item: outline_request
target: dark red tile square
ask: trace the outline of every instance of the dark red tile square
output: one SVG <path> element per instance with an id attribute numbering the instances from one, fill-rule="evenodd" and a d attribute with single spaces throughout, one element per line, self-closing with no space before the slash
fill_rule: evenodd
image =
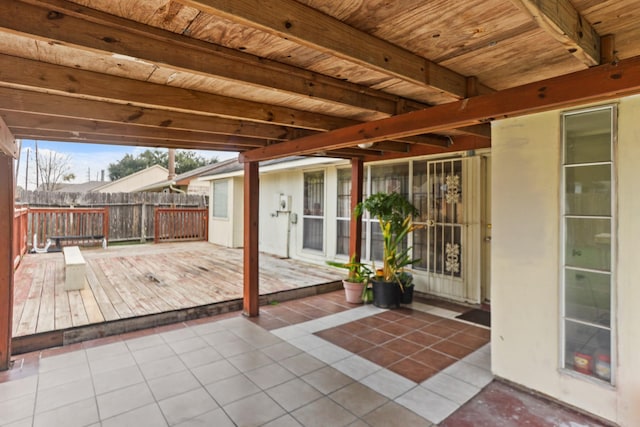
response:
<path id="1" fill-rule="evenodd" d="M 402 355 L 391 350 L 386 349 L 381 347 L 374 347 L 370 349 L 359 353 L 360 356 L 382 367 L 387 367 L 392 364 L 397 362 L 405 357 Z"/>
<path id="2" fill-rule="evenodd" d="M 388 369 L 413 381 L 420 384 L 423 381 L 436 374 L 438 370 L 430 367 L 408 358 L 407 358 L 388 366 Z"/>
<path id="3" fill-rule="evenodd" d="M 464 331 L 465 333 L 484 338 L 488 341 L 489 341 L 491 337 L 491 333 L 490 329 L 487 329 L 474 326 L 471 326 Z"/>
<path id="4" fill-rule="evenodd" d="M 463 358 L 475 350 L 460 345 L 455 343 L 448 340 L 445 340 L 432 346 L 431 349 L 433 349 L 459 359 Z"/>
<path id="5" fill-rule="evenodd" d="M 398 320 L 406 317 L 406 315 L 398 312 L 400 310 L 390 310 L 383 312 L 376 315 L 374 317 L 387 320 L 390 321 L 396 321 Z"/>
<path id="6" fill-rule="evenodd" d="M 372 316 L 360 319 L 356 322 L 362 323 L 364 325 L 372 327 L 378 327 L 386 324 L 390 322 L 389 321 L 384 319 L 373 316 Z"/>
<path id="7" fill-rule="evenodd" d="M 417 330 L 425 326 L 430 323 L 416 318 L 413 316 L 408 316 L 404 318 L 397 320 L 396 323 L 406 326 L 411 327 L 409 328 Z"/>
<path id="8" fill-rule="evenodd" d="M 388 349 L 401 354 L 407 356 L 411 355 L 423 349 L 424 347 L 411 341 L 400 338 L 388 342 L 382 345 L 382 347 Z"/>
<path id="9" fill-rule="evenodd" d="M 436 351 L 429 349 L 425 349 L 410 356 L 412 359 L 438 370 L 441 370 L 449 366 L 454 363 L 457 359 L 451 357 Z"/>
<path id="10" fill-rule="evenodd" d="M 453 329 L 457 331 L 461 331 L 468 328 L 469 326 L 471 326 L 466 323 L 451 319 L 443 319 L 436 323 L 439 325 L 444 326 L 448 328 Z"/>
<path id="11" fill-rule="evenodd" d="M 415 331 L 410 333 L 403 336 L 404 339 L 414 342 L 424 347 L 428 347 L 442 340 L 442 338 L 432 335 L 419 331 Z"/>
<path id="12" fill-rule="evenodd" d="M 397 338 L 395 336 L 380 330 L 376 329 L 370 329 L 358 334 L 357 336 L 365 340 L 373 343 L 379 345 L 380 345 Z"/>
<path id="13" fill-rule="evenodd" d="M 378 329 L 391 334 L 399 337 L 408 333 L 412 332 L 414 329 L 405 325 L 400 324 L 396 322 L 391 322 L 380 326 L 379 325 Z"/>
<path id="14" fill-rule="evenodd" d="M 340 344 L 341 347 L 353 353 L 357 354 L 366 351 L 376 346 L 374 344 L 352 335 L 350 339 Z"/>
<path id="15" fill-rule="evenodd" d="M 363 325 L 360 323 L 353 321 L 355 322 L 350 322 L 339 326 L 338 328 L 344 332 L 357 335 L 361 333 L 370 329 L 370 327 Z"/>
<path id="16" fill-rule="evenodd" d="M 440 323 L 434 323 L 426 326 L 420 329 L 420 331 L 426 333 L 437 336 L 443 338 L 447 338 L 457 333 L 458 331 L 454 329 L 449 328 L 439 324 Z"/>
<path id="17" fill-rule="evenodd" d="M 469 334 L 465 330 L 448 338 L 448 340 L 460 345 L 470 348 L 475 350 L 487 343 L 489 341 L 488 339 Z"/>
<path id="18" fill-rule="evenodd" d="M 428 323 L 434 323 L 439 321 L 443 319 L 443 318 L 438 316 L 427 313 L 422 312 L 414 311 L 413 317 L 414 317 Z"/>

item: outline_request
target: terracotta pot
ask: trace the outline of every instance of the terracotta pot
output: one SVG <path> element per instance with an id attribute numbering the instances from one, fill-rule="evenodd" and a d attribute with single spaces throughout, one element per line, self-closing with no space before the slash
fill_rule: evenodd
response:
<path id="1" fill-rule="evenodd" d="M 361 283 L 351 282 L 343 280 L 343 284 L 345 291 L 345 295 L 347 303 L 352 303 L 357 304 L 362 303 L 362 296 L 365 285 L 365 283 Z"/>

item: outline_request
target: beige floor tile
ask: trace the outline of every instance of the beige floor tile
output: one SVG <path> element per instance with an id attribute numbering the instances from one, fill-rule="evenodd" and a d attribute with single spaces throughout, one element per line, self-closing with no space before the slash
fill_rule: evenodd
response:
<path id="1" fill-rule="evenodd" d="M 328 396 L 337 403 L 357 416 L 361 417 L 383 405 L 388 402 L 387 398 L 371 389 L 359 383 L 353 383 L 333 393 Z"/>
<path id="2" fill-rule="evenodd" d="M 336 427 L 347 426 L 357 419 L 354 415 L 327 397 L 324 397 L 300 408 L 290 414 L 305 427 L 322 427 L 329 426 Z"/>
<path id="3" fill-rule="evenodd" d="M 263 392 L 259 393 L 229 404 L 223 408 L 228 415 L 238 426 L 249 427 L 259 426 L 283 416 L 285 412 L 283 408 L 267 395 Z"/>

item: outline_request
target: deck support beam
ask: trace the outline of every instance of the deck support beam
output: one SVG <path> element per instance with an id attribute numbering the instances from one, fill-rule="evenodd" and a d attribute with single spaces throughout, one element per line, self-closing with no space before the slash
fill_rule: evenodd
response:
<path id="1" fill-rule="evenodd" d="M 259 229 L 259 162 L 248 162 L 244 164 L 244 227 L 243 231 L 244 235 L 243 256 L 243 313 L 245 316 L 254 317 L 259 315 L 259 241 L 258 237 Z"/>
<path id="2" fill-rule="evenodd" d="M 361 258 L 362 252 L 361 254 L 362 221 L 361 217 L 356 217 L 352 214 L 356 206 L 363 199 L 363 183 L 364 173 L 363 160 L 358 158 L 353 158 L 351 161 L 351 211 L 349 253 L 351 255 L 355 255 L 355 261 L 359 262 Z"/>
<path id="3" fill-rule="evenodd" d="M 9 369 L 11 360 L 12 313 L 13 301 L 13 256 L 12 252 L 14 207 L 14 172 L 13 157 L 0 151 L 0 230 L 4 230 L 4 238 L 0 239 L 0 371 Z"/>

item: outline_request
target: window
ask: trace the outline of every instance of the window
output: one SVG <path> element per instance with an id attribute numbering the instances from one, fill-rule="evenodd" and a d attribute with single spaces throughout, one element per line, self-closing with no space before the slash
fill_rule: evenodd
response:
<path id="1" fill-rule="evenodd" d="M 228 218 L 228 180 L 222 180 L 213 182 L 212 207 L 212 213 L 213 217 L 220 218 Z"/>
<path id="2" fill-rule="evenodd" d="M 612 305 L 613 269 L 612 256 L 615 245 L 613 197 L 614 158 L 613 153 L 616 110 L 613 106 L 563 114 L 562 219 L 563 236 L 562 267 L 563 367 L 611 383 L 612 349 Z"/>
<path id="3" fill-rule="evenodd" d="M 303 238 L 303 248 L 323 251 L 324 221 L 324 171 L 304 173 Z"/>
<path id="4" fill-rule="evenodd" d="M 351 214 L 351 169 L 338 169 L 337 192 L 337 222 L 336 253 L 342 255 L 349 255 L 350 222 Z"/>
<path id="5" fill-rule="evenodd" d="M 396 192 L 409 198 L 409 163 L 401 163 L 391 165 L 375 165 L 370 168 L 370 191 L 366 192 L 366 196 L 379 193 L 389 193 Z M 377 218 L 370 218 L 366 214 L 363 218 L 363 237 L 366 233 L 369 237 L 369 250 L 368 252 L 370 260 L 381 261 L 383 256 L 383 248 L 382 235 Z M 408 246 L 406 239 L 404 243 L 400 248 L 404 249 Z"/>

